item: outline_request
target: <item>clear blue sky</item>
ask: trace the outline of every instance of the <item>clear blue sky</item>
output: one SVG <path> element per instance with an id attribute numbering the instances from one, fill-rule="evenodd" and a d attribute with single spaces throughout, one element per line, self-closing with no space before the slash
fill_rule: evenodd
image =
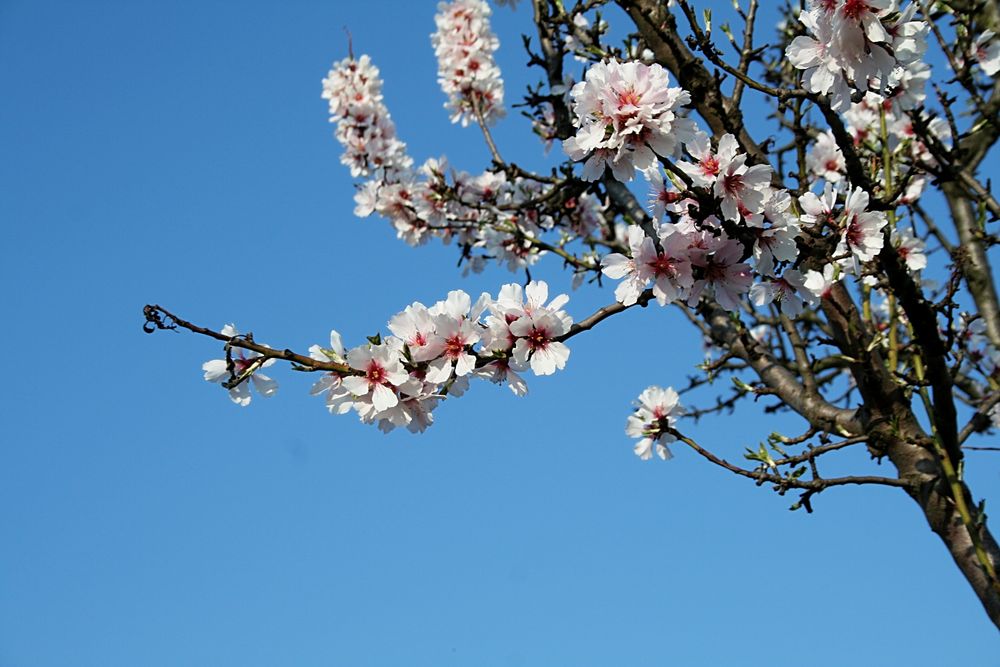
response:
<path id="1" fill-rule="evenodd" d="M 352 187 L 318 94 L 329 63 L 346 55 L 345 24 L 383 71 L 387 104 L 416 159 L 445 154 L 459 167 L 478 172 L 489 159 L 476 131 L 449 125 L 429 43 L 435 2 L 63 2 L 4 0 L 0 6 L 0 203 L 5 369 L 0 469 L 0 667 L 234 665 L 800 665 L 996 665 L 1000 642 L 973 595 L 912 503 L 896 490 L 832 490 L 817 499 L 815 515 L 786 511 L 791 501 L 720 472 L 677 446 L 673 462 L 640 462 L 622 430 L 631 402 L 648 384 L 681 384 L 701 355 L 699 342 L 684 322 L 656 308 L 628 313 L 573 341 L 568 370 L 553 378 L 532 378 L 526 400 L 484 383 L 438 409 L 436 426 L 422 436 L 382 434 L 351 416 L 333 417 L 307 392 L 313 378 L 274 368 L 282 389 L 242 410 L 201 378 L 200 364 L 221 354 L 218 345 L 192 335 L 142 334 L 141 305 L 154 301 L 209 327 L 234 322 L 264 342 L 303 350 L 338 328 L 352 346 L 413 300 L 430 303 L 456 288 L 492 292 L 514 277 L 498 269 L 463 280 L 452 247 L 404 247 L 383 221 L 353 218 Z M 775 423 L 750 411 L 702 423 L 692 433 L 729 458 L 791 420 Z M 532 29 L 528 7 L 495 13 L 509 103 L 526 84 L 519 34 Z M 496 132 L 505 154 L 524 164 L 543 164 L 539 145 L 515 112 Z M 1000 498 L 998 458 L 970 452 L 969 482 L 978 494 Z M 613 299 L 608 289 L 573 293 L 568 310 L 578 318 Z M 537 272 L 562 292 L 569 280 L 552 260 Z"/>

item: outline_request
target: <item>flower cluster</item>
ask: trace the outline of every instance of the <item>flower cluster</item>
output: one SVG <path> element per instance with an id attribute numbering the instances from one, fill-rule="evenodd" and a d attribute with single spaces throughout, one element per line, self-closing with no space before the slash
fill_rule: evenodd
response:
<path id="1" fill-rule="evenodd" d="M 616 298 L 625 305 L 632 305 L 651 281 L 654 296 L 662 306 L 677 301 L 685 301 L 693 307 L 703 295 L 711 293 L 722 307 L 734 311 L 738 309 L 740 296 L 749 290 L 752 280 L 749 265 L 741 261 L 743 246 L 719 229 L 718 234 L 689 225 L 658 224 L 658 245 L 637 225 L 628 228 L 628 244 L 631 257 L 616 253 L 609 254 L 602 261 L 602 271 L 611 278 L 623 280 L 615 290 Z"/>
<path id="2" fill-rule="evenodd" d="M 870 91 L 843 114 L 846 125 L 854 140 L 855 151 L 862 157 L 881 162 L 885 149 L 902 162 L 909 163 L 916 168 L 898 199 L 900 204 L 911 204 L 919 199 L 928 180 L 922 170 L 938 165 L 934 155 L 915 126 L 915 122 L 923 123 L 932 141 L 948 146 L 951 142 L 951 133 L 947 120 L 941 117 L 930 117 L 926 112 L 906 111 L 898 96 L 886 98 Z M 840 182 L 831 172 L 816 174 L 830 183 Z M 881 131 L 885 122 L 885 134 Z M 815 151 L 821 149 L 818 142 Z"/>
<path id="3" fill-rule="evenodd" d="M 446 395 L 460 396 L 468 388 L 470 378 L 476 377 L 507 384 L 515 395 L 524 395 L 528 389 L 520 373 L 529 369 L 536 375 L 548 375 L 564 368 L 571 352 L 562 340 L 571 331 L 572 319 L 563 309 L 569 298 L 564 294 L 549 300 L 547 283 L 533 281 L 524 288 L 517 284 L 504 285 L 495 300 L 484 292 L 475 302 L 462 290 L 451 291 L 446 298 L 429 307 L 416 301 L 391 318 L 388 324 L 391 336 L 370 338 L 368 343 L 346 350 L 339 332 L 331 332 L 329 348 L 315 345 L 309 349 L 312 359 L 341 365 L 343 369 L 326 372 L 312 387 L 311 394 L 323 396 L 331 413 L 342 414 L 354 410 L 364 423 L 375 423 L 385 432 L 401 426 L 413 431 L 424 431 L 433 421 L 432 412 Z M 221 382 L 233 377 L 243 380 L 229 391 L 234 403 L 249 405 L 251 382 L 264 397 L 274 394 L 278 384 L 256 371 L 274 362 L 252 353 L 245 357 L 238 347 L 232 357 L 232 374 L 225 360 L 213 360 L 203 365 L 206 381 Z M 232 337 L 239 335 L 229 324 L 221 332 Z"/>
<path id="4" fill-rule="evenodd" d="M 575 239 L 588 237 L 601 219 L 601 201 L 591 193 L 565 194 L 555 192 L 551 183 L 519 177 L 511 181 L 503 171 L 488 171 L 475 175 L 451 169 L 444 158 L 431 159 L 415 170 L 402 142 L 395 138 L 395 129 L 382 101 L 379 74 L 366 55 L 356 59 L 348 58 L 336 63 L 324 83 L 324 97 L 330 100 L 332 119 L 338 123 L 337 136 L 347 148 L 343 161 L 351 167 L 353 175 L 368 178 L 357 187 L 355 214 L 362 218 L 376 213 L 390 221 L 400 239 L 415 246 L 437 237 L 446 243 L 455 241 L 461 249 L 467 270 L 480 271 L 492 259 L 515 272 L 530 267 L 547 251 L 541 235 L 559 230 L 556 245 L 563 246 Z M 475 3 L 455 3 L 451 16 L 467 16 L 458 9 L 474 7 Z M 485 13 L 474 23 L 488 33 Z M 597 267 L 596 257 L 590 265 L 579 265 L 581 272 Z"/>
<path id="5" fill-rule="evenodd" d="M 678 167 L 688 174 L 696 186 L 709 188 L 720 201 L 720 208 L 726 220 L 737 221 L 747 218 L 762 211 L 772 172 L 769 165 L 746 165 L 747 155 L 739 152 L 736 138 L 731 134 L 725 134 L 720 140 L 716 152 L 712 152 L 708 136 L 702 132 L 695 132 L 685 144 L 688 152 L 697 162 L 693 164 L 688 162 L 678 162 Z"/>
<path id="6" fill-rule="evenodd" d="M 820 232 L 829 229 L 838 235 L 838 243 L 831 261 L 824 266 L 822 271 L 810 270 L 805 274 L 805 286 L 816 299 L 828 297 L 831 286 L 846 274 L 860 277 L 862 264 L 874 260 L 884 246 L 883 230 L 887 223 L 885 213 L 868 210 L 870 199 L 869 194 L 860 188 L 856 188 L 843 194 L 843 208 L 837 206 L 842 193 L 836 188 L 828 184 L 822 196 L 809 192 L 799 198 L 799 204 L 804 213 L 800 221 Z M 926 259 L 922 254 L 923 242 L 904 231 L 894 236 L 898 251 L 911 271 L 918 271 L 926 266 Z"/>
<path id="7" fill-rule="evenodd" d="M 801 234 L 801 223 L 791 210 L 792 199 L 786 190 L 771 187 L 772 173 L 768 165 L 749 165 L 734 136 L 726 133 L 713 150 L 709 137 L 696 129 L 682 144 L 691 161 L 680 161 L 675 164 L 690 180 L 690 189 L 681 193 L 658 170 L 645 172 L 652 184 L 650 207 L 655 222 L 652 236 L 638 225 L 630 226 L 623 241 L 629 253 L 611 253 L 602 259 L 603 274 L 622 281 L 616 289 L 616 298 L 625 305 L 635 304 L 643 290 L 652 282 L 652 293 L 661 305 L 683 300 L 693 307 L 704 296 L 712 296 L 719 305 L 730 311 L 739 310 L 741 297 L 751 290 L 753 270 L 765 281 L 750 294 L 759 307 L 775 301 L 786 314 L 797 314 L 811 296 L 804 288 L 804 278 L 792 268 L 779 275 L 780 268 L 790 266 L 798 257 L 797 239 Z M 753 257 L 753 267 L 743 260 L 749 255 Z M 739 238 L 729 236 L 735 225 Z"/>
<path id="8" fill-rule="evenodd" d="M 572 160 L 586 160 L 582 177 L 587 180 L 598 180 L 608 166 L 617 180 L 630 181 L 636 170 L 647 170 L 655 166 L 657 155 L 667 157 L 673 154 L 679 141 L 686 141 L 694 132 L 694 122 L 679 114 L 679 108 L 690 102 L 690 94 L 678 87 L 670 87 L 668 73 L 658 64 L 649 65 L 636 61 L 621 63 L 614 60 L 595 64 L 587 70 L 585 79 L 571 89 L 577 134 L 564 142 L 563 148 Z"/>
<path id="9" fill-rule="evenodd" d="M 832 138 L 822 134 L 810 160 L 815 171 L 828 174 L 828 184 L 822 196 L 808 191 L 799 198 L 796 216 L 788 190 L 772 186 L 772 169 L 766 165 L 749 165 L 733 134 L 723 135 L 714 149 L 707 135 L 695 129 L 681 145 L 690 160 L 677 161 L 674 165 L 690 179 L 686 190 L 678 192 L 659 170 L 644 172 L 652 184 L 650 208 L 654 218 L 652 232 L 638 225 L 629 226 L 621 243 L 626 252 L 611 252 L 600 261 L 603 274 L 620 281 L 614 293 L 623 305 L 634 305 L 648 286 L 661 306 L 680 300 L 694 307 L 702 297 L 710 297 L 725 309 L 736 313 L 745 294 L 757 308 L 773 304 L 792 318 L 827 294 L 834 276 L 862 275 L 862 265 L 874 260 L 883 247 L 883 230 L 888 220 L 883 213 L 869 210 L 870 195 L 860 188 L 840 190 L 844 158 Z M 829 267 L 804 273 L 796 266 L 803 227 L 809 227 L 813 233 L 836 236 L 838 242 Z M 926 266 L 921 240 L 906 232 L 894 235 L 894 245 L 913 272 Z M 749 255 L 753 260 L 752 266 L 743 260 Z"/>
<path id="10" fill-rule="evenodd" d="M 665 460 L 673 457 L 667 445 L 677 439 L 672 433 L 677 417 L 683 414 L 683 409 L 679 404 L 679 397 L 676 391 L 669 387 L 665 389 L 657 386 L 650 386 L 639 395 L 635 412 L 628 417 L 625 432 L 630 437 L 641 438 L 634 448 L 634 453 L 643 460 L 650 460 L 654 454 Z"/>
<path id="11" fill-rule="evenodd" d="M 796 37 L 785 51 L 789 61 L 798 69 L 805 70 L 803 80 L 805 87 L 812 92 L 831 95 L 831 106 L 838 111 L 845 111 L 851 102 L 851 90 L 868 91 L 871 86 L 880 91 L 899 88 L 917 88 L 919 92 L 905 97 L 907 108 L 917 105 L 929 72 L 921 59 L 926 50 L 929 28 L 925 22 L 912 19 L 918 6 L 914 3 L 901 13 L 896 10 L 896 0 L 811 0 L 810 9 L 801 13 L 799 18 L 810 34 Z"/>
<path id="12" fill-rule="evenodd" d="M 490 123 L 504 115 L 503 103 L 504 89 L 500 71 L 492 57 L 500 44 L 487 21 L 491 11 L 484 0 L 454 0 L 440 3 L 435 18 L 437 30 L 432 36 L 432 42 L 438 62 L 438 81 L 448 98 L 445 108 L 451 111 L 451 122 L 460 122 L 464 126 L 476 121 L 476 105 L 485 122 Z"/>
<path id="13" fill-rule="evenodd" d="M 680 301 L 694 307 L 703 297 L 734 313 L 749 302 L 760 309 L 772 305 L 791 318 L 828 295 L 833 284 L 850 274 L 862 279 L 864 264 L 873 261 L 882 249 L 886 215 L 869 209 L 869 193 L 848 183 L 844 154 L 831 133 L 819 134 L 807 158 L 807 170 L 828 184 L 821 195 L 806 191 L 795 202 L 767 164 L 753 164 L 732 133 L 714 141 L 681 112 L 690 94 L 669 84 L 668 74 L 657 64 L 611 61 L 595 63 L 570 91 L 577 133 L 563 144 L 570 159 L 583 162 L 583 179 L 598 180 L 609 169 L 618 181 L 630 181 L 638 170 L 652 183 L 651 222 L 604 229 L 603 205 L 594 193 L 559 193 L 546 179 L 510 178 L 502 169 L 475 175 L 454 171 L 442 157 L 413 170 L 406 157 L 367 155 L 365 163 L 399 165 L 360 173 L 371 177 L 358 188 L 356 213 L 362 217 L 376 212 L 390 220 L 400 237 L 414 245 L 435 237 L 460 245 L 468 268 L 478 271 L 489 258 L 515 271 L 528 268 L 543 254 L 600 230 L 612 252 L 599 260 L 593 252 L 579 271 L 599 271 L 618 282 L 614 296 L 627 307 L 638 302 L 648 287 L 661 306 Z M 564 368 L 570 352 L 562 341 L 573 323 L 562 310 L 563 296 L 546 305 L 547 287 L 533 282 L 526 290 L 508 284 L 495 299 L 483 294 L 475 304 L 461 291 L 430 307 L 415 302 L 390 320 L 390 337 L 347 351 L 335 334 L 329 348 L 313 348 L 315 358 L 345 364 L 345 372 L 330 373 L 314 386 L 333 412 L 356 411 L 364 422 L 421 431 L 432 422 L 432 411 L 445 395 L 463 393 L 473 376 L 506 383 L 519 395 L 528 389 L 519 374 L 529 368 L 538 376 Z M 881 150 L 877 142 L 866 145 L 866 137 L 884 137 L 881 122 L 893 128 L 891 151 L 907 151 L 913 161 L 932 159 L 926 149 L 907 139 L 915 116 L 902 112 L 915 99 L 922 99 L 922 87 L 906 84 L 918 79 L 925 25 L 911 20 L 912 11 L 896 14 L 882 1 L 831 0 L 813 5 L 802 21 L 823 34 L 843 31 L 811 45 L 824 56 L 810 76 L 884 90 L 886 82 L 894 86 L 887 97 L 871 92 L 845 111 L 846 124 L 857 140 L 856 150 Z M 441 5 L 434 42 L 441 64 L 441 78 L 457 120 L 469 121 L 472 100 L 484 101 L 481 84 L 500 77 L 490 57 L 496 46 L 486 19 L 489 10 L 478 0 L 461 0 Z M 667 428 L 679 410 L 675 392 L 651 387 L 641 398 L 642 406 L 629 422 L 634 433 L 646 434 L 636 453 L 666 457 Z M 816 271 L 800 266 L 799 243 L 803 232 L 837 239 L 831 259 Z M 926 266 L 921 240 L 902 229 L 893 231 L 892 242 L 913 272 Z M 380 100 L 377 71 L 366 62 L 368 98 Z M 358 64 L 348 60 L 337 65 L 350 70 L 335 80 L 350 80 Z M 541 239 L 549 231 L 561 234 L 557 247 Z M 862 54 L 848 54 L 852 43 Z M 354 101 L 337 102 L 342 110 Z"/>
<path id="14" fill-rule="evenodd" d="M 396 137 L 395 126 L 382 100 L 381 85 L 378 68 L 373 65 L 366 54 L 357 59 L 348 58 L 334 64 L 327 77 L 323 81 L 323 98 L 329 101 L 330 121 L 338 124 L 334 135 L 346 149 L 340 161 L 349 167 L 354 177 L 389 173 L 410 167 L 412 160 L 406 155 L 406 145 Z"/>

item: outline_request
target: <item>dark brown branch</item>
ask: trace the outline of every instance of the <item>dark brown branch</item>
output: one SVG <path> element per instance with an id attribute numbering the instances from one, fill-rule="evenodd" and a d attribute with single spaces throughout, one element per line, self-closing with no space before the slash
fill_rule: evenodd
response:
<path id="1" fill-rule="evenodd" d="M 159 305 L 148 305 L 143 309 L 146 320 L 144 328 L 149 334 L 156 330 L 174 329 L 179 326 L 192 332 L 218 340 L 232 347 L 244 349 L 254 352 L 265 358 L 271 358 L 289 361 L 307 369 L 329 371 L 345 374 L 358 374 L 359 372 L 346 365 L 333 362 L 326 362 L 296 353 L 289 349 L 277 349 L 256 343 L 242 336 L 227 336 L 219 332 L 196 325 L 177 316 Z"/>
<path id="2" fill-rule="evenodd" d="M 834 478 L 824 478 L 805 480 L 767 473 L 762 470 L 749 470 L 731 463 L 699 445 L 698 443 L 673 429 L 667 430 L 680 441 L 689 446 L 700 455 L 714 464 L 740 476 L 755 480 L 758 484 L 771 483 L 782 489 L 797 489 L 819 491 L 832 487 L 846 485 L 863 485 L 868 484 L 907 488 L 909 483 L 901 479 L 876 476 L 849 476 Z"/>

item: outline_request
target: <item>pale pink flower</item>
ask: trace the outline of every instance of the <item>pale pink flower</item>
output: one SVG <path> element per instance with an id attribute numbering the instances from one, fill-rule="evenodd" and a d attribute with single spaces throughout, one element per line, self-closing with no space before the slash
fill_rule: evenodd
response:
<path id="1" fill-rule="evenodd" d="M 801 232 L 799 223 L 789 212 L 791 197 L 787 191 L 768 188 L 762 214 L 750 216 L 747 220 L 748 227 L 756 236 L 753 251 L 757 272 L 762 275 L 773 276 L 775 269 L 775 262 L 793 262 L 798 256 L 798 247 L 796 241 Z"/>
<path id="2" fill-rule="evenodd" d="M 607 254 L 602 260 L 602 272 L 609 277 L 620 281 L 615 290 L 615 299 L 626 306 L 635 304 L 648 282 L 648 277 L 639 270 L 639 265 L 647 262 L 656 255 L 652 239 L 646 237 L 642 228 L 637 225 L 630 225 L 628 231 L 628 241 L 631 257 L 616 253 Z"/>
<path id="3" fill-rule="evenodd" d="M 653 292 L 659 303 L 663 305 L 684 297 L 694 282 L 688 252 L 689 243 L 686 236 L 673 230 L 673 225 L 662 225 L 659 230 L 659 238 L 662 251 L 657 251 L 654 241 L 646 235 L 640 226 L 632 225 L 628 233 L 631 258 L 615 253 L 607 255 L 602 261 L 602 272 L 612 278 L 621 280 L 615 291 L 616 300 L 629 307 L 637 302 L 639 296 L 649 283 L 653 281 Z"/>
<path id="4" fill-rule="evenodd" d="M 691 120 L 678 115 L 680 106 L 690 103 L 690 95 L 678 87 L 670 87 L 668 73 L 659 64 L 647 65 L 637 61 L 623 63 L 608 61 L 592 65 L 588 70 L 584 81 L 576 84 L 571 91 L 577 134 L 564 142 L 564 149 L 571 159 L 578 161 L 587 159 L 583 177 L 587 180 L 595 180 L 604 174 L 605 166 L 611 167 L 615 178 L 622 181 L 631 180 L 635 170 L 647 170 L 655 165 L 657 155 L 667 157 L 673 154 L 679 141 L 685 140 L 693 135 L 694 125 Z"/>
<path id="5" fill-rule="evenodd" d="M 505 315 L 518 317 L 540 311 L 553 313 L 560 319 L 565 321 L 567 329 L 572 323 L 572 319 L 561 309 L 569 300 L 569 295 L 561 294 L 548 301 L 548 284 L 544 281 L 531 281 L 523 289 L 520 284 L 512 283 L 502 286 L 497 299 L 490 307 L 494 312 L 500 311 Z"/>
<path id="6" fill-rule="evenodd" d="M 431 364 L 435 371 L 433 376 L 428 371 L 428 379 L 433 382 L 444 382 L 449 378 L 453 369 L 456 375 L 460 377 L 469 374 L 475 367 L 476 357 L 469 352 L 472 346 L 480 341 L 478 325 L 467 319 L 459 319 L 446 314 L 435 315 L 435 323 L 438 334 L 443 341 L 443 347 L 440 359 Z"/>
<path id="7" fill-rule="evenodd" d="M 811 173 L 818 178 L 822 178 L 831 183 L 838 183 L 843 179 L 846 166 L 844 157 L 831 132 L 827 131 L 818 135 L 816 142 L 808 154 L 806 160 L 807 166 Z"/>
<path id="8" fill-rule="evenodd" d="M 343 384 L 355 397 L 355 408 L 364 416 L 363 409 L 369 405 L 373 408 L 376 415 L 398 404 L 398 398 L 394 387 L 407 381 L 409 376 L 402 366 L 398 348 L 385 342 L 379 345 L 365 345 L 354 348 L 347 353 L 347 362 L 353 368 L 363 373 L 363 375 L 351 375 L 343 379 Z"/>
<path id="9" fill-rule="evenodd" d="M 974 42 L 971 49 L 971 56 L 978 62 L 984 73 L 990 76 L 995 76 L 1000 69 L 1000 40 L 995 39 L 996 36 L 993 30 L 985 30 Z"/>
<path id="10" fill-rule="evenodd" d="M 923 240 L 916 236 L 910 228 L 897 228 L 892 235 L 893 244 L 896 248 L 899 255 L 905 262 L 910 271 L 916 272 L 922 270 L 927 267 L 927 258 L 924 252 L 925 248 L 925 244 Z"/>
<path id="11" fill-rule="evenodd" d="M 823 299 L 828 298 L 833 287 L 839 280 L 839 267 L 833 263 L 829 263 L 823 266 L 823 272 L 812 270 L 807 271 L 804 283 L 804 287 L 810 291 L 816 299 Z"/>
<path id="12" fill-rule="evenodd" d="M 543 310 L 536 310 L 519 318 L 510 324 L 510 331 L 517 339 L 512 352 L 512 357 L 521 365 L 529 364 L 535 375 L 549 375 L 564 368 L 570 354 L 569 348 L 563 343 L 554 339 L 568 332 L 568 328 L 563 321 L 553 313 Z"/>
<path id="13" fill-rule="evenodd" d="M 504 88 L 502 78 L 493 56 L 500 44 L 489 23 L 490 7 L 482 0 L 454 0 L 439 3 L 435 21 L 438 30 L 431 36 L 438 63 L 438 81 L 448 98 L 445 107 L 452 111 L 451 120 L 466 125 L 477 122 L 473 104 L 477 104 L 485 122 L 490 124 L 505 114 L 503 107 Z"/>
<path id="14" fill-rule="evenodd" d="M 880 212 L 870 212 L 866 210 L 869 203 L 869 194 L 860 188 L 856 188 L 846 196 L 841 239 L 835 251 L 835 255 L 841 255 L 849 251 L 854 257 L 856 274 L 858 270 L 858 262 L 870 262 L 882 249 L 884 242 L 882 230 L 886 223 L 885 215 Z"/>
<path id="15" fill-rule="evenodd" d="M 727 133 L 720 139 L 717 151 L 712 153 L 709 136 L 703 132 L 698 132 L 691 140 L 685 143 L 686 150 L 697 162 L 693 164 L 685 161 L 679 161 L 676 165 L 688 175 L 696 186 L 710 188 L 715 184 L 720 174 L 736 156 L 739 147 L 735 136 Z"/>
<path id="16" fill-rule="evenodd" d="M 714 182 L 714 195 L 722 200 L 720 206 L 725 219 L 736 222 L 742 218 L 760 212 L 763 207 L 766 189 L 769 185 L 771 176 L 771 168 L 766 165 L 746 166 L 747 155 L 742 153 L 729 157 L 730 144 L 725 145 L 727 150 L 723 152 L 723 141 L 732 135 L 726 135 L 720 140 L 719 163 L 720 170 Z"/>
<path id="17" fill-rule="evenodd" d="M 751 287 L 749 295 L 751 300 L 756 306 L 761 307 L 773 302 L 779 305 L 781 313 L 789 317 L 796 317 L 803 311 L 804 301 L 814 302 L 813 294 L 805 288 L 805 279 L 800 272 L 794 269 L 788 269 L 781 277 L 773 278 L 765 282 L 756 283 Z"/>
<path id="18" fill-rule="evenodd" d="M 679 212 L 684 204 L 680 194 L 657 168 L 646 172 L 650 185 L 648 204 L 648 209 L 655 220 L 660 221 L 664 216 L 666 211 Z"/>
<path id="19" fill-rule="evenodd" d="M 676 391 L 669 387 L 665 389 L 657 386 L 650 386 L 639 395 L 635 412 L 628 417 L 625 430 L 629 437 L 641 438 L 634 448 L 634 453 L 643 460 L 650 460 L 654 453 L 663 460 L 672 459 L 672 454 L 666 445 L 677 439 L 670 431 L 674 426 L 678 417 L 683 413 L 683 409 L 679 404 L 679 397 Z"/>
<path id="20" fill-rule="evenodd" d="M 686 298 L 694 283 L 689 249 L 690 245 L 689 236 L 670 224 L 661 224 L 658 234 L 662 251 L 656 252 L 643 263 L 643 270 L 653 282 L 653 295 L 661 306 Z"/>
<path id="21" fill-rule="evenodd" d="M 418 362 L 428 361 L 439 356 L 445 346 L 445 342 L 436 330 L 434 318 L 425 306 L 418 302 L 414 302 L 403 311 L 393 316 L 388 323 L 388 329 L 405 343 L 413 361 Z"/>
<path id="22" fill-rule="evenodd" d="M 251 383 L 259 394 L 266 398 L 273 396 L 278 388 L 277 382 L 256 370 L 272 365 L 276 359 L 270 358 L 261 363 L 259 353 L 237 348 L 231 348 L 230 356 L 233 366 L 231 374 L 225 359 L 210 360 L 202 365 L 205 381 L 223 383 L 229 381 L 231 377 L 241 377 L 244 373 L 252 372 L 249 378 L 228 389 L 231 400 L 241 406 L 248 406 L 252 398 L 250 389 Z M 220 332 L 227 337 L 235 337 L 240 334 L 232 324 L 226 324 Z"/>
<path id="23" fill-rule="evenodd" d="M 351 394 L 342 384 L 344 375 L 335 371 L 328 371 L 310 388 L 310 395 L 325 395 L 327 407 L 331 413 L 344 414 L 354 406 Z M 332 362 L 346 365 L 346 354 L 340 334 L 335 330 L 331 330 L 329 347 L 314 345 L 309 348 L 310 358 L 324 362 Z"/>
<path id="24" fill-rule="evenodd" d="M 711 287 L 717 302 L 725 309 L 732 312 L 739 311 L 739 298 L 748 291 L 752 283 L 752 279 L 749 265 L 740 261 L 744 247 L 736 240 L 723 237 L 714 241 L 708 252 L 704 253 L 692 254 L 692 264 L 701 269 L 701 277 L 695 281 L 688 299 L 688 305 L 694 307 L 701 295 L 707 287 Z"/>

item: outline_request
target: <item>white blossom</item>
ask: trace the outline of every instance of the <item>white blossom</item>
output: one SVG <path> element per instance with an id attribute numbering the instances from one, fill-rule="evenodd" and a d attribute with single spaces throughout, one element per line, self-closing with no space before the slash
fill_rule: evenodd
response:
<path id="1" fill-rule="evenodd" d="M 486 123 L 490 124 L 505 114 L 503 106 L 504 89 L 500 71 L 492 55 L 500 45 L 489 24 L 490 8 L 483 0 L 454 0 L 440 3 L 435 18 L 437 30 L 431 37 L 438 63 L 438 81 L 448 98 L 445 107 L 451 111 L 451 120 L 465 126 L 476 121 L 475 104 Z"/>
<path id="2" fill-rule="evenodd" d="M 665 389 L 657 386 L 650 386 L 639 395 L 635 412 L 629 416 L 626 425 L 626 434 L 630 437 L 641 438 L 634 448 L 634 453 L 643 460 L 650 460 L 654 453 L 664 461 L 673 457 L 667 445 L 677 439 L 668 429 L 674 428 L 677 417 L 683 414 L 683 409 L 679 404 L 679 396 L 671 386 Z"/>
<path id="3" fill-rule="evenodd" d="M 231 400 L 235 403 L 244 407 L 250 404 L 252 397 L 250 389 L 251 383 L 261 396 L 267 398 L 273 396 L 278 388 L 277 382 L 264 374 L 258 372 L 258 369 L 268 367 L 276 361 L 273 357 L 260 362 L 261 354 L 240 348 L 232 347 L 229 354 L 232 364 L 231 372 L 226 359 L 216 359 L 205 362 L 202 366 L 205 381 L 223 383 L 233 378 L 239 378 L 248 372 L 253 374 L 228 390 Z M 240 335 L 234 324 L 226 324 L 221 331 L 222 335 L 232 338 Z"/>
<path id="4" fill-rule="evenodd" d="M 563 148 L 572 160 L 586 160 L 583 176 L 585 180 L 598 180 L 609 166 L 616 179 L 623 181 L 632 180 L 635 170 L 646 170 L 654 166 L 657 156 L 672 156 L 679 142 L 693 137 L 694 123 L 679 114 L 680 107 L 690 102 L 690 94 L 678 87 L 670 87 L 668 73 L 658 64 L 649 65 L 635 61 L 622 63 L 613 60 L 593 64 L 588 70 L 584 81 L 576 84 L 571 91 L 577 134 L 564 142 Z"/>

